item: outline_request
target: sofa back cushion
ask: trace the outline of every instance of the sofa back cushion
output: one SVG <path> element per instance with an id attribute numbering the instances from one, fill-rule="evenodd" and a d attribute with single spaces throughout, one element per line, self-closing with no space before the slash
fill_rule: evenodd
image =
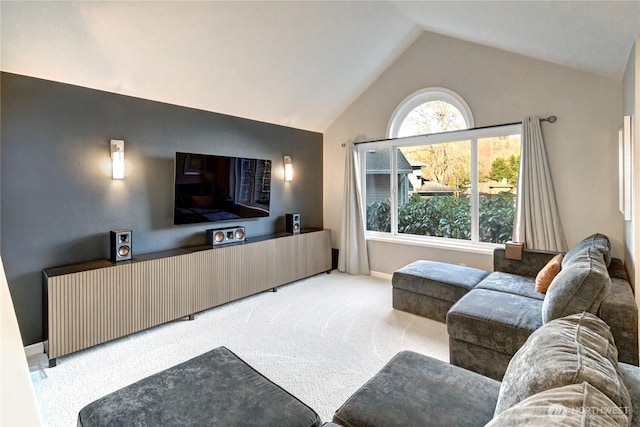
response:
<path id="1" fill-rule="evenodd" d="M 586 247 L 571 257 L 570 261 L 564 264 L 562 269 L 552 281 L 546 294 L 542 307 L 542 319 L 544 323 L 554 319 L 586 311 L 595 314 L 606 296 L 611 285 L 611 281 L 601 252 L 591 247 Z"/>
<path id="2" fill-rule="evenodd" d="M 509 364 L 501 385 L 495 415 L 498 415 L 527 398 L 543 391 L 571 384 L 580 384 L 585 381 L 602 392 L 623 411 L 632 414 L 631 400 L 627 389 L 617 368 L 617 350 L 608 327 L 601 319 L 588 313 L 581 313 L 552 321 L 535 331 L 513 357 Z"/>
<path id="3" fill-rule="evenodd" d="M 562 268 L 565 268 L 566 263 L 570 262 L 573 256 L 583 251 L 585 248 L 590 247 L 595 249 L 601 252 L 604 258 L 605 263 L 608 268 L 611 262 L 611 247 L 610 242 L 607 236 L 599 233 L 596 233 L 587 237 L 578 243 L 566 253 L 562 262 Z"/>
<path id="4" fill-rule="evenodd" d="M 529 397 L 496 416 L 485 427 L 540 426 L 556 426 L 571 427 L 594 426 L 629 426 L 629 413 L 615 405 L 606 395 L 588 383 L 568 385 L 544 391 Z"/>

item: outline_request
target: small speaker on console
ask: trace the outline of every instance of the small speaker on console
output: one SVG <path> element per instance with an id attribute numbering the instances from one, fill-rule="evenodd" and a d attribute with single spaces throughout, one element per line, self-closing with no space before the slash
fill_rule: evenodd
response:
<path id="1" fill-rule="evenodd" d="M 293 213 L 291 214 L 286 214 L 285 218 L 286 226 L 286 231 L 289 233 L 295 234 L 299 234 L 301 230 L 300 215 L 301 214 Z"/>
<path id="2" fill-rule="evenodd" d="M 111 261 L 116 262 L 126 260 L 130 260 L 132 257 L 132 230 L 121 229 L 119 230 L 114 230 L 110 231 Z"/>
<path id="3" fill-rule="evenodd" d="M 235 227 L 230 227 L 218 229 L 210 229 L 206 230 L 206 238 L 207 244 L 214 246 L 223 244 L 243 242 L 245 239 L 245 228 L 241 226 L 233 226 Z"/>

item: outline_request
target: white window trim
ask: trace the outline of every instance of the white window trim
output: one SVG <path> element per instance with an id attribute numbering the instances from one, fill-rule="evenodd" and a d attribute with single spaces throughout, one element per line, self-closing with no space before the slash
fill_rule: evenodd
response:
<path id="1" fill-rule="evenodd" d="M 501 125 L 476 129 L 470 129 L 398 138 L 393 138 L 367 143 L 358 144 L 359 155 L 361 166 L 361 183 L 366 182 L 366 174 L 365 151 L 372 149 L 391 149 L 391 176 L 396 176 L 396 151 L 398 147 L 412 146 L 470 140 L 472 144 L 472 159 L 477 165 L 477 140 L 485 138 L 514 135 L 522 133 L 522 124 Z M 495 248 L 504 245 L 502 244 L 428 236 L 423 236 L 399 233 L 397 229 L 397 197 L 391 197 L 391 233 L 365 230 L 365 236 L 366 240 L 396 243 L 440 249 L 453 250 L 482 254 L 491 254 Z M 478 215 L 478 201 L 476 195 L 478 189 L 474 188 L 473 193 L 472 208 L 476 216 Z M 396 180 L 390 179 L 391 194 L 395 194 L 397 190 Z M 363 218 L 366 218 L 366 204 L 363 204 Z M 471 234 L 477 238 L 479 230 L 475 229 Z M 471 184 L 477 187 L 477 175 Z"/>
<path id="2" fill-rule="evenodd" d="M 403 234 L 392 235 L 391 233 L 365 231 L 365 237 L 367 241 L 376 241 L 401 244 L 429 248 L 450 250 L 473 253 L 484 254 L 491 254 L 496 247 L 504 246 L 502 244 L 479 242 L 474 242 L 447 238 L 428 236 L 422 236 Z"/>
<path id="3" fill-rule="evenodd" d="M 448 89 L 440 87 L 430 87 L 415 92 L 404 99 L 394 111 L 387 127 L 387 136 L 390 138 L 396 138 L 400 126 L 409 113 L 422 104 L 432 101 L 444 101 L 454 106 L 459 110 L 467 124 L 467 128 L 473 128 L 475 125 L 473 115 L 469 106 L 461 96 L 454 92 Z"/>

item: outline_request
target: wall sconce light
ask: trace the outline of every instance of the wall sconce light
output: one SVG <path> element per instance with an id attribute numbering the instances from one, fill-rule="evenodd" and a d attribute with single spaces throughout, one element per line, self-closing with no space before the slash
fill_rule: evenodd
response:
<path id="1" fill-rule="evenodd" d="M 284 156 L 284 179 L 287 183 L 288 182 L 292 181 L 293 177 L 293 170 L 292 161 L 290 156 Z"/>
<path id="2" fill-rule="evenodd" d="M 124 179 L 124 140 L 111 140 L 111 150 L 112 172 L 112 179 L 116 180 L 117 179 L 119 180 Z"/>

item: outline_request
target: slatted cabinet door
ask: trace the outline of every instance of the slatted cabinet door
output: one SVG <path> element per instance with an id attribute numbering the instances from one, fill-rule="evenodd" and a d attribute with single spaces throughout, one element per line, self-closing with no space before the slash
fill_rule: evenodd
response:
<path id="1" fill-rule="evenodd" d="M 304 239 L 303 246 L 306 253 L 306 269 L 303 277 L 311 276 L 323 272 L 330 271 L 332 266 L 331 259 L 330 230 L 323 230 L 318 232 L 302 234 L 299 236 Z"/>
<path id="2" fill-rule="evenodd" d="M 192 300 L 192 311 L 195 313 L 214 307 L 221 304 L 217 298 L 216 291 L 216 283 L 220 277 L 220 273 L 217 269 L 217 265 L 214 262 L 216 249 L 195 252 L 189 255 L 192 265 L 193 265 L 191 290 Z"/>
<path id="3" fill-rule="evenodd" d="M 286 284 L 298 280 L 303 277 L 306 269 L 306 253 L 304 243 L 306 234 L 283 237 L 276 239 L 276 256 L 278 280 L 281 284 Z"/>
<path id="4" fill-rule="evenodd" d="M 273 288 L 278 285 L 276 273 L 277 269 L 276 260 L 276 243 L 273 239 L 246 245 L 238 246 L 239 250 L 237 256 L 244 260 L 252 260 L 249 262 L 243 262 L 239 271 L 236 271 L 232 281 L 229 282 L 230 288 L 228 295 L 234 300 Z"/>
<path id="5" fill-rule="evenodd" d="M 265 241 L 217 248 L 210 250 L 193 253 L 194 286 L 193 297 L 196 312 L 227 303 L 277 286 L 275 261 L 276 257 L 276 243 L 274 239 Z"/>
<path id="6" fill-rule="evenodd" d="M 131 315 L 132 311 L 131 298 L 131 264 L 124 264 L 116 266 L 101 268 L 50 277 L 45 276 L 48 296 L 48 355 L 50 359 L 117 338 L 133 332 Z"/>
<path id="7" fill-rule="evenodd" d="M 132 316 L 132 328 L 137 331 L 193 314 L 192 307 L 192 258 L 187 254 L 138 262 L 131 265 L 132 273 L 132 301 L 134 309 Z"/>

